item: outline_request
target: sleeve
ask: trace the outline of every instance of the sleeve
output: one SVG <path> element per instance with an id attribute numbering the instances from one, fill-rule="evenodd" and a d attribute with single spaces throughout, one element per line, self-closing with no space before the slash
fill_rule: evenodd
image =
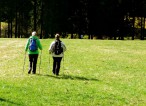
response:
<path id="1" fill-rule="evenodd" d="M 53 41 L 50 45 L 49 49 L 49 53 L 53 53 L 54 43 Z"/>
<path id="2" fill-rule="evenodd" d="M 64 43 L 62 41 L 63 52 L 67 51 L 66 50 L 66 47 Z"/>

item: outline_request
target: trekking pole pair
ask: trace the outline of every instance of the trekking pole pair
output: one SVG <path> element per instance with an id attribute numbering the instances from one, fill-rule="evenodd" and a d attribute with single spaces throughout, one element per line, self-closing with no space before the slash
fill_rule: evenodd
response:
<path id="1" fill-rule="evenodd" d="M 23 70 L 23 74 L 24 72 L 25 66 L 26 56 L 26 52 L 25 50 L 24 59 Z"/>
<path id="2" fill-rule="evenodd" d="M 24 74 L 25 67 L 26 55 L 26 51 L 24 55 L 24 61 L 23 68 L 23 72 Z M 40 57 L 39 70 L 39 75 L 40 73 L 41 60 L 42 50 L 41 51 Z"/>
<path id="3" fill-rule="evenodd" d="M 40 71 L 41 61 L 42 49 L 41 51 L 40 58 L 39 69 L 39 73 L 40 75 Z"/>

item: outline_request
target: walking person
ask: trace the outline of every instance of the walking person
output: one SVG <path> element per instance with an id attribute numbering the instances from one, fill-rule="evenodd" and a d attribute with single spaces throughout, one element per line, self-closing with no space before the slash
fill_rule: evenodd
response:
<path id="1" fill-rule="evenodd" d="M 53 73 L 54 74 L 58 76 L 60 71 L 60 67 L 61 61 L 64 56 L 64 52 L 66 51 L 66 47 L 64 43 L 60 40 L 60 36 L 61 35 L 57 34 L 55 36 L 55 41 L 53 41 L 50 45 L 49 49 L 49 53 L 52 54 L 53 62 L 53 71 L 52 69 Z"/>
<path id="2" fill-rule="evenodd" d="M 25 48 L 25 52 L 28 52 L 29 60 L 29 67 L 28 74 L 30 74 L 32 70 L 32 74 L 36 74 L 37 59 L 38 59 L 39 52 L 38 47 L 41 51 L 42 50 L 42 46 L 40 41 L 38 37 L 37 36 L 37 35 L 36 31 L 33 31 L 32 34 L 27 41 Z"/>

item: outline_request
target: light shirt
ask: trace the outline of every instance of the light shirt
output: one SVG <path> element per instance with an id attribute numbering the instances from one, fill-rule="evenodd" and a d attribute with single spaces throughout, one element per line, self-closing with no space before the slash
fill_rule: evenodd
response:
<path id="1" fill-rule="evenodd" d="M 55 41 L 53 41 L 50 46 L 49 49 L 49 53 L 51 53 L 53 57 L 63 57 L 64 55 L 65 50 L 66 52 L 66 47 L 64 43 L 61 41 L 61 47 L 63 48 L 63 52 L 61 54 L 57 55 L 53 52 L 53 48 L 55 47 Z"/>

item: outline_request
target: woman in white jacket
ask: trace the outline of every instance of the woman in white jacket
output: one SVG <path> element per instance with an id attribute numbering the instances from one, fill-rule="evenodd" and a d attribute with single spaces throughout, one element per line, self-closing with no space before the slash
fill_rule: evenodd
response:
<path id="1" fill-rule="evenodd" d="M 61 61 L 64 55 L 65 50 L 66 52 L 66 47 L 64 43 L 60 40 L 60 36 L 61 35 L 57 34 L 55 36 L 55 41 L 53 41 L 50 45 L 49 49 L 49 53 L 52 54 L 53 60 L 53 71 L 52 69 L 53 73 L 53 74 L 58 75 L 59 75 Z"/>

